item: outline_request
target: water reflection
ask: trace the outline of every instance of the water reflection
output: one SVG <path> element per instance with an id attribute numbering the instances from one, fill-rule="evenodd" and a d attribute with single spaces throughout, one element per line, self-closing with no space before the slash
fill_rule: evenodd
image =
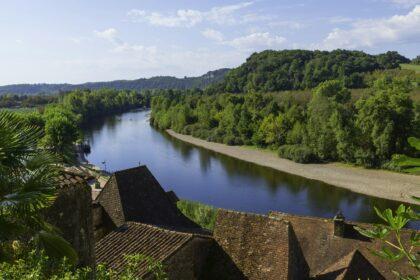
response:
<path id="1" fill-rule="evenodd" d="M 155 130 L 147 122 L 147 112 L 130 112 L 119 116 L 100 120 L 85 130 L 85 134 L 91 145 L 91 154 L 86 158 L 93 163 L 99 165 L 105 159 L 111 170 L 128 168 L 136 165 L 140 162 L 148 166 L 165 188 L 171 188 L 182 198 L 195 200 L 225 208 L 258 213 L 266 213 L 273 210 L 303 215 L 310 215 L 330 218 L 340 209 L 349 220 L 372 222 L 378 220 L 372 208 L 374 204 L 381 208 L 396 208 L 398 203 L 387 200 L 369 197 L 364 195 L 358 194 L 317 181 L 293 175 L 239 160 L 194 146 L 175 139 L 163 132 Z"/>

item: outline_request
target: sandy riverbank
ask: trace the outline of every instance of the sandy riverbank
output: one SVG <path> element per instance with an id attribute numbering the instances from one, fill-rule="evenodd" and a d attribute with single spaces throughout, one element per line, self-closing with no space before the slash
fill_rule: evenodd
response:
<path id="1" fill-rule="evenodd" d="M 307 178 L 317 180 L 356 192 L 377 197 L 404 202 L 419 204 L 410 197 L 415 196 L 420 197 L 420 176 L 410 175 L 381 170 L 371 170 L 362 168 L 347 166 L 338 163 L 318 164 L 301 164 L 285 159 L 280 158 L 276 155 L 268 151 L 259 150 L 241 146 L 230 146 L 218 143 L 210 142 L 187 135 L 179 134 L 171 130 L 167 130 L 167 133 L 173 137 L 188 143 L 201 147 L 242 160 Z"/>

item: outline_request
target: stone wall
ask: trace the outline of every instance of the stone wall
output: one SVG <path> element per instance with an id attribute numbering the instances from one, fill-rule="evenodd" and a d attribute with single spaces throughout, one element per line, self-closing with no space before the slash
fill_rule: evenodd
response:
<path id="1" fill-rule="evenodd" d="M 92 213 L 93 225 L 94 239 L 96 243 L 113 230 L 117 228 L 113 221 L 112 220 L 102 206 L 98 203 L 93 203 L 92 206 Z"/>
<path id="2" fill-rule="evenodd" d="M 246 279 L 265 279 L 269 280 L 290 279 L 307 279 L 308 275 L 308 268 L 302 257 L 297 240 L 293 234 L 293 230 L 288 222 L 282 220 L 274 219 L 265 216 L 246 213 L 240 213 L 232 211 L 219 210 L 217 216 L 214 234 L 214 238 L 223 250 L 231 259 L 236 266 L 243 274 Z"/>
<path id="3" fill-rule="evenodd" d="M 59 190 L 57 197 L 53 205 L 47 209 L 45 215 L 48 222 L 60 229 L 64 238 L 71 243 L 78 254 L 79 258 L 79 264 L 83 266 L 89 266 L 94 265 L 95 261 L 94 254 L 94 242 L 92 221 L 91 200 L 91 188 L 86 184 L 81 183 L 68 186 Z"/>
<path id="4" fill-rule="evenodd" d="M 186 279 L 190 280 L 207 279 L 205 278 L 207 271 L 208 260 L 211 250 L 214 245 L 214 240 L 211 238 L 195 236 L 192 240 L 188 242 L 165 261 L 163 263 L 164 267 L 169 279 Z M 149 273 L 144 279 L 154 279 Z M 218 279 L 217 277 L 212 279 Z"/>

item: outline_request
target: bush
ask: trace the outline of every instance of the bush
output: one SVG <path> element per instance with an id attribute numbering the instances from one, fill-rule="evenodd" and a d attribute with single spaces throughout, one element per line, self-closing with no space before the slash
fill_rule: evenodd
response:
<path id="1" fill-rule="evenodd" d="M 179 200 L 177 204 L 178 209 L 186 216 L 204 228 L 209 230 L 213 230 L 216 218 L 217 211 L 216 208 L 196 202 L 185 200 Z"/>
<path id="2" fill-rule="evenodd" d="M 102 264 L 98 264 L 95 268 L 87 267 L 78 268 L 71 265 L 65 258 L 61 260 L 53 260 L 49 258 L 42 252 L 31 251 L 24 254 L 19 258 L 12 262 L 0 262 L 0 279 L 16 279 L 27 280 L 34 279 L 57 280 L 86 280 L 90 279 L 103 280 L 115 280 L 119 279 L 130 280 L 142 280 L 136 275 L 139 265 L 146 265 L 147 270 L 152 277 L 151 279 L 162 280 L 169 280 L 162 263 L 142 254 L 129 255 L 125 255 L 125 265 L 123 271 L 117 273 L 115 270 L 108 268 Z"/>
<path id="3" fill-rule="evenodd" d="M 280 157 L 292 160 L 299 163 L 312 163 L 317 162 L 319 161 L 317 157 L 309 147 L 302 145 L 283 145 L 278 149 L 278 153 Z"/>

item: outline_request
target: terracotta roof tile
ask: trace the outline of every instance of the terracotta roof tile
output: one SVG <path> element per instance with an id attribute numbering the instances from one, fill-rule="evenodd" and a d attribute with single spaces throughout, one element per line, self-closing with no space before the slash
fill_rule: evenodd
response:
<path id="1" fill-rule="evenodd" d="M 357 250 L 387 279 L 396 279 L 391 270 L 397 270 L 407 274 L 411 274 L 415 273 L 412 268 L 402 261 L 390 263 L 375 256 L 368 250 L 373 249 L 377 249 L 381 247 L 380 242 L 372 241 L 367 238 L 360 235 L 354 228 L 355 225 L 367 228 L 373 226 L 370 224 L 366 224 L 347 221 L 345 225 L 345 237 L 340 237 L 334 236 L 334 224 L 332 219 L 300 216 L 277 212 L 271 212 L 269 217 L 275 217 L 289 221 L 293 227 L 304 256 L 310 268 L 311 277 L 319 274 L 356 250 Z M 404 239 L 410 235 L 411 230 L 403 230 Z"/>
<path id="2" fill-rule="evenodd" d="M 66 172 L 62 172 L 58 179 L 59 187 L 60 188 L 64 188 L 79 184 L 86 184 L 86 178 L 84 178 L 81 176 L 80 175 L 65 171 Z"/>
<path id="3" fill-rule="evenodd" d="M 380 280 L 385 279 L 367 259 L 363 255 L 359 250 L 355 250 L 350 253 L 339 260 L 321 273 L 315 278 L 321 280 L 330 280 L 365 279 L 371 279 Z"/>
<path id="4" fill-rule="evenodd" d="M 97 263 L 104 263 L 118 272 L 122 271 L 126 263 L 124 256 L 132 254 L 142 254 L 146 256 L 151 257 L 155 260 L 163 262 L 165 260 L 193 238 L 193 234 L 179 232 L 168 230 L 145 224 L 133 222 L 128 222 L 127 224 L 110 233 L 98 242 L 95 247 Z M 140 264 L 138 275 L 143 276 L 148 273 L 145 261 Z"/>

